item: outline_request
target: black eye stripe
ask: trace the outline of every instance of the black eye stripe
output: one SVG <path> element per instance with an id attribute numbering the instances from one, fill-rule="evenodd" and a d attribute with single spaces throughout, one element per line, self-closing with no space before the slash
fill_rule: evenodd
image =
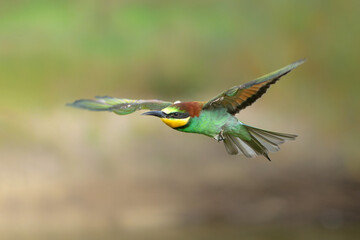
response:
<path id="1" fill-rule="evenodd" d="M 188 113 L 175 112 L 167 114 L 167 118 L 171 118 L 182 119 L 189 117 L 189 114 Z"/>

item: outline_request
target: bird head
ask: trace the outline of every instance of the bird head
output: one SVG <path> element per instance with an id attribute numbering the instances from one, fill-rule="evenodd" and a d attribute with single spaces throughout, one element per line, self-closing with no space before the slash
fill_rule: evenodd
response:
<path id="1" fill-rule="evenodd" d="M 176 105 L 171 105 L 159 111 L 152 111 L 146 112 L 142 115 L 149 115 L 158 117 L 167 125 L 172 128 L 179 128 L 184 126 L 187 125 L 191 117 L 190 117 L 189 113 L 184 110 L 179 109 Z"/>
<path id="2" fill-rule="evenodd" d="M 171 105 L 159 111 L 150 111 L 143 114 L 145 115 L 149 115 L 159 117 L 165 124 L 174 129 L 183 127 L 187 125 L 193 117 L 198 117 L 202 108 L 203 104 L 202 102 L 178 102 L 176 103 Z"/>

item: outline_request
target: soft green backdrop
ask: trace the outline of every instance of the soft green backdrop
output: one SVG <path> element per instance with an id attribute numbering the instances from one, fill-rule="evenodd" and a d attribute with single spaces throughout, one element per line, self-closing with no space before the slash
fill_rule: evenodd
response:
<path id="1" fill-rule="evenodd" d="M 44 1 L 0 1 L 0 237 L 22 239 L 85 239 L 260 239 L 317 239 L 321 238 L 334 239 L 357 238 L 360 218 L 359 90 L 360 28 L 360 1 L 313 0 L 291 1 L 237 1 L 233 0 L 211 1 L 121 1 L 101 0 Z M 237 116 L 250 125 L 272 130 L 300 134 L 299 140 L 284 145 L 281 151 L 271 155 L 271 164 L 262 158 L 248 159 L 242 156 L 227 156 L 223 145 L 205 137 L 172 131 L 155 118 L 144 117 L 137 113 L 127 116 L 82 111 L 65 107 L 65 103 L 81 98 L 90 98 L 97 95 L 132 98 L 157 98 L 167 100 L 207 100 L 226 89 L 253 79 L 304 57 L 307 62 L 273 86 L 263 98 Z"/>

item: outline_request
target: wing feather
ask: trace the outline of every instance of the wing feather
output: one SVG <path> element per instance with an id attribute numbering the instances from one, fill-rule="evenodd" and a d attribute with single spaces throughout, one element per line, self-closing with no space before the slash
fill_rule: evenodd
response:
<path id="1" fill-rule="evenodd" d="M 238 113 L 241 110 L 249 106 L 262 96 L 266 92 L 268 88 L 282 77 L 288 73 L 295 68 L 302 64 L 305 60 L 304 59 L 295 62 L 278 70 L 249 82 L 238 86 L 235 86 L 223 92 L 208 102 L 204 105 L 203 109 L 207 109 L 226 108 L 229 113 L 234 114 Z"/>
<path id="2" fill-rule="evenodd" d="M 115 113 L 120 115 L 124 115 L 132 113 L 138 110 L 160 110 L 174 103 L 171 102 L 164 101 L 158 100 L 135 100 L 119 98 L 115 98 L 106 96 L 101 97 L 97 96 L 95 100 L 87 99 L 81 99 L 66 105 L 68 106 L 95 111 L 111 111 Z"/>

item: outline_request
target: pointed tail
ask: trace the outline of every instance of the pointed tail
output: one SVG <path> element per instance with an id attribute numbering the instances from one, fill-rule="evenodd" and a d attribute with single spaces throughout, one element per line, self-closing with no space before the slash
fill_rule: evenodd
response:
<path id="1" fill-rule="evenodd" d="M 258 155 L 262 155 L 266 157 L 270 161 L 271 161 L 268 155 L 269 152 L 275 152 L 279 150 L 279 145 L 287 141 L 295 140 L 297 135 L 282 133 L 274 132 L 260 129 L 256 128 L 243 124 L 250 136 L 250 140 L 244 140 L 244 138 L 241 138 L 241 135 L 234 134 L 224 133 L 224 144 L 226 149 L 229 154 L 234 155 L 241 153 L 248 157 L 254 157 Z"/>

